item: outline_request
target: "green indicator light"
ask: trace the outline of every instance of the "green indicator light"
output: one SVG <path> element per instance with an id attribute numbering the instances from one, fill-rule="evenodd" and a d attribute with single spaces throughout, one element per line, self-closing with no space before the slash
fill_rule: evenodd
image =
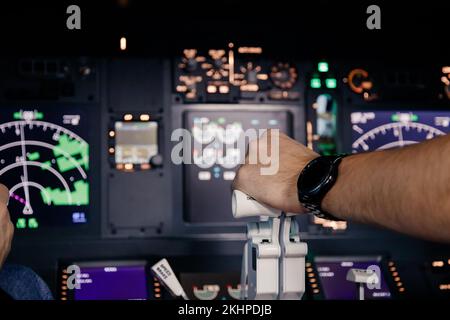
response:
<path id="1" fill-rule="evenodd" d="M 329 70 L 329 66 L 327 62 L 319 62 L 318 65 L 318 71 L 321 72 L 328 72 Z"/>
<path id="2" fill-rule="evenodd" d="M 37 220 L 34 218 L 30 218 L 28 221 L 28 227 L 31 229 L 37 229 L 39 225 L 38 224 Z"/>
<path id="3" fill-rule="evenodd" d="M 26 222 L 25 218 L 19 218 L 16 223 L 16 228 L 18 229 L 22 229 L 26 228 Z"/>
<path id="4" fill-rule="evenodd" d="M 35 161 L 39 159 L 40 157 L 40 156 L 39 152 L 32 152 L 34 153 L 29 153 L 27 154 L 27 158 L 31 161 Z"/>
<path id="5" fill-rule="evenodd" d="M 391 117 L 391 121 L 395 122 L 399 122 L 401 119 L 402 123 L 404 121 L 413 122 L 417 122 L 419 119 L 418 115 L 414 114 L 410 113 L 412 114 L 393 114 Z"/>
<path id="6" fill-rule="evenodd" d="M 326 86 L 327 88 L 331 89 L 335 89 L 337 86 L 337 80 L 334 78 L 329 78 L 325 80 Z"/>
<path id="7" fill-rule="evenodd" d="M 21 119 L 22 119 L 22 112 L 14 112 L 13 114 L 13 118 L 18 120 Z"/>
<path id="8" fill-rule="evenodd" d="M 35 119 L 40 120 L 44 118 L 44 114 L 41 112 L 37 112 L 36 110 L 35 115 Z"/>
<path id="9" fill-rule="evenodd" d="M 312 88 L 316 89 L 321 88 L 321 80 L 318 78 L 313 78 L 310 80 L 310 84 L 311 88 Z"/>

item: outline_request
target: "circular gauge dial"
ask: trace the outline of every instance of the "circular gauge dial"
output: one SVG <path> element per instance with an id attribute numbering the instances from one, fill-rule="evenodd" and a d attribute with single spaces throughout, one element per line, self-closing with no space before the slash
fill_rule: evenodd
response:
<path id="1" fill-rule="evenodd" d="M 409 113 L 369 112 L 367 113 L 353 113 L 352 116 L 354 142 L 352 144 L 352 150 L 354 153 L 394 148 L 406 146 L 447 134 L 450 130 L 450 114 L 426 112 Z"/>
<path id="2" fill-rule="evenodd" d="M 297 81 L 298 77 L 297 69 L 293 66 L 288 63 L 281 63 L 281 62 L 271 67 L 270 78 L 276 87 L 284 90 L 288 90 L 292 88 Z"/>
<path id="3" fill-rule="evenodd" d="M 0 181 L 8 187 L 10 195 L 9 210 L 16 228 L 37 228 L 41 222 L 47 225 L 54 225 L 81 222 L 85 222 L 85 206 L 89 204 L 89 185 L 88 180 L 89 158 L 89 151 L 87 142 L 77 134 L 61 125 L 41 120 L 31 119 L 21 119 L 0 124 L 0 177 Z M 71 115 L 72 126 L 77 121 L 75 115 Z"/>

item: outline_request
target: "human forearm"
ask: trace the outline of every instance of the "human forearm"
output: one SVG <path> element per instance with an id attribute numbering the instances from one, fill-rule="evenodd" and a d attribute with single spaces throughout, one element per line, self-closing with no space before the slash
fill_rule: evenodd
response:
<path id="1" fill-rule="evenodd" d="M 450 153 L 450 137 L 443 137 L 425 143 L 404 148 L 356 155 L 344 159 L 340 165 L 338 181 L 325 197 L 322 204 L 324 209 L 343 219 L 381 225 L 398 231 L 432 239 L 450 242 L 450 161 L 448 157 Z"/>

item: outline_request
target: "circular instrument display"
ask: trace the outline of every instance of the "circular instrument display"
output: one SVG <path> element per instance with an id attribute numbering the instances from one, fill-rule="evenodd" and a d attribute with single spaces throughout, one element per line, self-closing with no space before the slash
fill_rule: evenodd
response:
<path id="1" fill-rule="evenodd" d="M 288 63 L 281 63 L 281 62 L 271 67 L 270 78 L 275 85 L 279 88 L 284 90 L 288 90 L 292 88 L 297 81 L 298 75 L 296 68 Z"/>
<path id="2" fill-rule="evenodd" d="M 352 129 L 353 137 L 352 149 L 353 153 L 394 148 L 401 147 L 427 140 L 446 134 L 450 132 L 450 112 L 433 112 L 429 111 L 415 112 L 396 112 L 378 111 L 376 112 L 355 112 L 351 114 Z"/>
<path id="3" fill-rule="evenodd" d="M 58 112 L 24 111 L 13 111 L 9 114 L 3 110 L 0 115 L 1 119 L 0 126 L 0 182 L 6 185 L 9 189 L 10 196 L 8 205 L 11 217 L 17 229 L 36 229 L 42 225 L 53 226 L 87 222 L 87 207 L 89 203 L 89 185 L 88 181 L 89 159 L 89 145 L 80 135 L 86 132 L 86 120 L 78 113 L 65 114 Z"/>

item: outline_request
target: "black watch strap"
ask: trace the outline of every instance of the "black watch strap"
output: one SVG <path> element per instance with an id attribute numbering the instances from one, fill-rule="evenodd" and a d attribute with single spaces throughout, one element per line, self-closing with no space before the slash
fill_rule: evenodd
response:
<path id="1" fill-rule="evenodd" d="M 342 221 L 321 208 L 321 204 L 324 197 L 333 186 L 337 179 L 339 165 L 342 159 L 348 155 L 342 154 L 343 155 L 327 156 L 321 156 L 309 162 L 302 171 L 297 181 L 299 200 L 303 206 L 312 214 L 320 218 L 335 221 Z M 311 190 L 303 190 L 302 185 L 311 173 L 310 170 L 317 170 L 318 164 L 322 169 L 326 167 L 326 170 L 319 174 L 324 174 L 321 178 L 321 182 Z"/>

